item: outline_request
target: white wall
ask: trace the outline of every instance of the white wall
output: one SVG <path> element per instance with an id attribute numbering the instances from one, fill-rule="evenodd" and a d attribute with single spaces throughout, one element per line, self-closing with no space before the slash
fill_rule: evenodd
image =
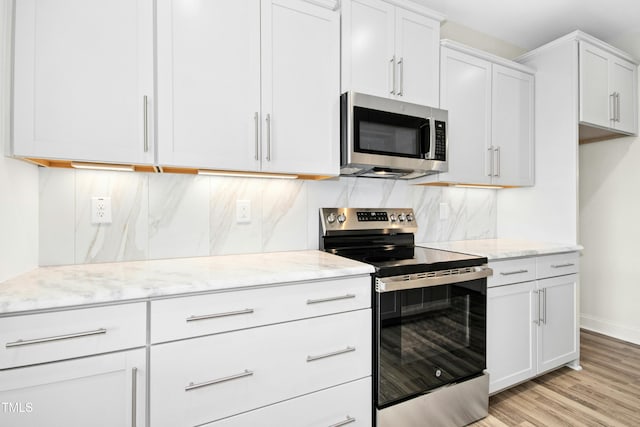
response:
<path id="1" fill-rule="evenodd" d="M 639 260 L 640 226 L 640 137 L 626 137 L 617 139 L 581 145 L 579 149 L 580 155 L 580 239 L 584 247 L 581 265 L 581 323 L 582 327 L 640 344 L 640 264 Z M 611 43 L 640 59 L 640 33 L 634 33 Z"/>
<path id="2" fill-rule="evenodd" d="M 11 68 L 10 64 L 11 46 L 11 28 L 12 0 L 0 0 L 0 282 L 37 266 L 38 246 L 38 178 L 37 167 L 15 160 L 3 157 L 10 140 L 10 106 Z"/>
<path id="3" fill-rule="evenodd" d="M 445 21 L 441 27 L 441 38 L 454 40 L 458 42 L 508 59 L 512 59 L 523 54 L 526 50 L 517 46 L 483 33 L 451 21 Z"/>
<path id="4" fill-rule="evenodd" d="M 422 242 L 496 237 L 496 190 L 468 189 L 414 186 L 404 181 L 364 178 L 339 178 L 323 181 L 293 181 L 269 179 L 209 177 L 182 175 L 40 169 L 40 265 L 83 263 L 293 250 L 317 249 L 319 241 L 319 207 L 411 207 L 415 208 L 419 231 L 415 240 Z M 108 196 L 112 198 L 113 224 L 91 224 L 89 209 L 91 196 Z M 238 224 L 235 220 L 236 200 L 251 200 L 251 224 Z M 444 221 L 439 218 L 440 202 L 450 205 L 450 217 Z"/>

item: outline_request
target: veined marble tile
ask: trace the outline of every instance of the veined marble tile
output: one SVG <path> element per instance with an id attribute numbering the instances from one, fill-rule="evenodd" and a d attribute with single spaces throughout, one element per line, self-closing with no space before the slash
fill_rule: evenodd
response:
<path id="1" fill-rule="evenodd" d="M 290 180 L 268 179 L 263 181 L 262 248 L 264 252 L 298 250 L 307 249 L 307 226 L 309 217 L 306 182 L 301 180 Z"/>
<path id="2" fill-rule="evenodd" d="M 209 247 L 211 255 L 262 252 L 262 200 L 263 180 L 255 178 L 210 177 L 210 197 L 209 202 L 210 234 Z M 238 224 L 236 220 L 236 204 L 237 200 L 248 200 L 251 204 L 251 222 Z"/>
<path id="3" fill-rule="evenodd" d="M 76 171 L 76 207 L 75 240 L 76 244 L 75 263 L 82 263 L 140 260 L 147 259 L 148 251 L 148 174 L 140 173 L 93 171 Z M 111 197 L 112 224 L 91 224 L 91 198 L 95 196 Z"/>
<path id="4" fill-rule="evenodd" d="M 413 186 L 412 190 L 413 206 L 418 226 L 418 230 L 415 236 L 415 242 L 426 242 L 439 240 L 439 233 L 442 226 L 439 214 L 439 206 L 442 199 L 442 193 L 443 189 L 441 187 L 419 186 Z"/>
<path id="5" fill-rule="evenodd" d="M 448 220 L 444 221 L 440 236 L 438 240 L 443 241 L 485 238 L 490 238 L 495 237 L 495 207 L 496 199 L 495 194 L 496 190 L 479 189 L 447 188 L 443 190 L 443 202 L 448 203 L 450 211 Z"/>
<path id="6" fill-rule="evenodd" d="M 75 200 L 75 169 L 39 168 L 39 266 L 74 264 L 75 260 Z"/>
<path id="7" fill-rule="evenodd" d="M 346 177 L 345 179 L 349 186 L 348 195 L 348 207 L 363 208 L 376 208 L 380 207 L 391 208 L 397 208 L 410 207 L 411 201 L 410 193 L 407 182 L 402 180 L 370 178 L 360 178 Z"/>
<path id="8" fill-rule="evenodd" d="M 348 206 L 347 202 L 348 196 L 348 184 L 346 179 L 342 178 L 333 178 L 331 179 L 316 181 L 308 181 L 306 184 L 308 196 L 307 219 L 308 226 L 307 245 L 307 249 L 318 249 L 319 245 L 319 208 L 344 207 Z"/>
<path id="9" fill-rule="evenodd" d="M 210 179 L 205 176 L 173 174 L 151 174 L 149 178 L 149 258 L 152 259 L 209 255 L 210 235 L 210 217 L 209 213 Z"/>

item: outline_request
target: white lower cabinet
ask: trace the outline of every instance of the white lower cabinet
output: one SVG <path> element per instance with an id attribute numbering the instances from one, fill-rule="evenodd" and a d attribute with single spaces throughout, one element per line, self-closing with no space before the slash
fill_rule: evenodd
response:
<path id="1" fill-rule="evenodd" d="M 325 427 L 346 425 L 368 427 L 372 426 L 371 393 L 371 377 L 341 385 L 289 400 L 212 423 L 206 424 L 205 427 L 262 427 L 285 426 Z"/>
<path id="2" fill-rule="evenodd" d="M 531 261 L 535 261 L 536 280 L 519 281 L 515 273 L 511 282 L 500 281 L 498 286 L 489 284 L 487 299 L 487 367 L 490 374 L 490 393 L 494 393 L 548 371 L 577 360 L 579 356 L 579 330 L 577 314 L 578 262 L 577 253 L 535 257 L 490 263 L 495 272 L 524 272 L 525 268 L 512 269 L 524 265 L 532 266 Z"/>
<path id="3" fill-rule="evenodd" d="M 0 425 L 16 427 L 49 426 L 81 427 L 92 426 L 96 427 L 145 426 L 146 391 L 146 349 L 133 350 L 0 371 Z"/>
<path id="4" fill-rule="evenodd" d="M 224 333 L 151 346 L 150 368 L 153 373 L 150 383 L 150 420 L 152 426 L 190 426 L 203 424 L 348 382 L 369 377 L 371 373 L 371 309 L 367 309 Z M 325 408 L 316 408 L 314 416 L 323 417 Z M 370 390 L 365 396 L 371 397 Z"/>

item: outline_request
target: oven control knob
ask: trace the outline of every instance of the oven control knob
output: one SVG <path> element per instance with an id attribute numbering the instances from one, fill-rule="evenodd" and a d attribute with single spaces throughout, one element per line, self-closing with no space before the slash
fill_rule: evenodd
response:
<path id="1" fill-rule="evenodd" d="M 406 219 L 408 222 L 412 222 L 414 219 L 414 218 L 413 214 L 410 213 L 406 215 Z"/>
<path id="2" fill-rule="evenodd" d="M 340 224 L 344 223 L 346 221 L 346 217 L 344 213 L 342 213 L 338 215 L 337 219 Z"/>
<path id="3" fill-rule="evenodd" d="M 395 214 L 391 214 L 390 217 L 389 216 L 391 222 L 396 222 L 397 220 L 397 218 Z"/>
<path id="4" fill-rule="evenodd" d="M 336 220 L 336 215 L 334 213 L 330 213 L 327 217 L 326 219 L 329 224 L 333 224 Z"/>
<path id="5" fill-rule="evenodd" d="M 404 222 L 406 219 L 406 217 L 404 213 L 400 213 L 398 216 L 398 220 L 401 222 Z"/>

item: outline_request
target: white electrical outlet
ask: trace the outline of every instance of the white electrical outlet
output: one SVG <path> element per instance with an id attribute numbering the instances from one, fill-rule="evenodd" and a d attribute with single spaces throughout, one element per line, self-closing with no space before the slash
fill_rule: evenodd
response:
<path id="1" fill-rule="evenodd" d="M 91 197 L 91 222 L 94 224 L 108 224 L 112 223 L 111 201 L 111 197 Z"/>
<path id="2" fill-rule="evenodd" d="M 237 200 L 236 205 L 236 219 L 237 223 L 251 223 L 251 200 Z"/>

